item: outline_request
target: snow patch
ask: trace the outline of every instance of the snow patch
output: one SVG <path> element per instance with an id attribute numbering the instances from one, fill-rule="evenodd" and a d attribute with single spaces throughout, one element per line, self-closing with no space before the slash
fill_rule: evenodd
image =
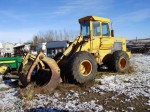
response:
<path id="1" fill-rule="evenodd" d="M 142 96 L 146 97 L 150 99 L 150 66 L 149 61 L 150 63 L 150 56 L 138 55 L 134 55 L 131 60 L 131 63 L 134 62 L 136 67 L 136 73 L 121 75 L 117 75 L 117 73 L 114 77 L 114 75 L 110 76 L 103 75 L 100 79 L 96 79 L 102 84 L 97 84 L 90 88 L 94 92 L 100 93 L 104 91 L 107 92 L 107 91 L 112 92 L 117 92 L 119 96 L 120 95 L 123 94 L 132 99 L 139 97 L 137 96 Z M 149 105 L 149 102 L 148 103 Z"/>
<path id="2" fill-rule="evenodd" d="M 9 88 L 9 86 L 5 84 L 0 84 L 0 88 Z"/>
<path id="3" fill-rule="evenodd" d="M 108 76 L 102 76 L 101 80 L 100 80 L 102 85 L 97 84 L 94 86 L 90 88 L 95 92 L 109 91 L 116 92 L 119 94 L 123 94 L 131 98 L 136 98 L 136 97 L 141 95 L 142 96 L 148 97 L 150 98 L 149 86 L 150 84 L 150 72 L 149 74 L 137 73 L 138 74 L 124 75 Z"/>
<path id="4" fill-rule="evenodd" d="M 81 101 L 77 98 L 74 97 L 78 97 L 78 94 L 74 92 L 74 94 L 75 96 L 71 98 L 69 93 L 65 98 L 63 102 L 62 99 L 59 97 L 56 97 L 56 94 L 58 95 L 57 96 L 61 96 L 57 93 L 55 93 L 53 96 L 50 96 L 38 94 L 37 97 L 39 97 L 31 101 L 30 102 L 33 108 L 38 108 L 39 111 L 39 108 L 47 106 L 45 107 L 50 108 L 50 110 L 54 109 L 68 111 L 91 111 L 91 110 L 96 112 L 100 111 L 104 110 L 103 109 L 102 105 L 95 104 L 98 102 L 94 100 L 87 102 L 79 102 Z"/>
<path id="5" fill-rule="evenodd" d="M 16 104 L 21 100 L 18 98 L 17 97 L 18 92 L 13 88 L 14 89 L 10 89 L 6 91 L 1 91 L 0 98 L 1 99 L 0 102 L 0 109 L 7 111 L 16 110 L 17 107 L 18 109 L 18 106 Z"/>

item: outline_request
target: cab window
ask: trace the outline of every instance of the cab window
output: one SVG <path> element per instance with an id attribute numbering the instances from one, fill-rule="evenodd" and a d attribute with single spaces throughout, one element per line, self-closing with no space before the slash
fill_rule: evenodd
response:
<path id="1" fill-rule="evenodd" d="M 85 21 L 79 24 L 81 24 L 81 34 L 84 36 L 89 36 L 90 34 L 90 21 Z"/>
<path id="2" fill-rule="evenodd" d="M 110 36 L 109 28 L 109 24 L 107 23 L 102 23 L 102 35 L 105 36 Z"/>
<path id="3" fill-rule="evenodd" d="M 95 21 L 94 23 L 93 21 L 93 36 L 100 36 L 100 22 Z"/>

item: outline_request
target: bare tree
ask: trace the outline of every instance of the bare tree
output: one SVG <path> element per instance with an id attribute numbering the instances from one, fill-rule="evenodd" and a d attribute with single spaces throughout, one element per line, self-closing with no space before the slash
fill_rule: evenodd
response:
<path id="1" fill-rule="evenodd" d="M 36 47 L 37 43 L 41 43 L 46 42 L 60 40 L 60 41 L 65 40 L 74 40 L 77 36 L 78 32 L 76 31 L 67 31 L 64 29 L 63 31 L 59 30 L 60 31 L 54 30 L 50 30 L 46 32 L 41 32 L 35 36 L 33 38 L 33 45 L 35 45 Z"/>
<path id="2" fill-rule="evenodd" d="M 34 36 L 33 39 L 33 44 L 35 47 L 38 43 L 38 36 Z"/>

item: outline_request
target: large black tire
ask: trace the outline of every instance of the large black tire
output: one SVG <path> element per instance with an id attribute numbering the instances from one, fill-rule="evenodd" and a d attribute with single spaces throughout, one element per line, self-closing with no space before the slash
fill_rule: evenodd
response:
<path id="1" fill-rule="evenodd" d="M 69 59 L 69 75 L 68 73 L 69 77 L 68 75 L 69 79 L 69 82 L 77 83 L 82 84 L 92 80 L 95 78 L 97 70 L 97 63 L 93 55 L 85 51 L 81 51 L 76 53 Z"/>
<path id="2" fill-rule="evenodd" d="M 129 57 L 126 52 L 122 51 L 117 51 L 113 53 L 112 64 L 112 69 L 116 72 L 124 73 L 128 71 L 129 67 Z"/>

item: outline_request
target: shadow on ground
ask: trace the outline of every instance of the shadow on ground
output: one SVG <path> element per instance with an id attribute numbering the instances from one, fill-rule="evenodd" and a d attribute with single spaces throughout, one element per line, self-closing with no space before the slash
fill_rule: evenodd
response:
<path id="1" fill-rule="evenodd" d="M 24 110 L 24 112 L 71 112 L 66 110 L 61 110 L 49 108 L 45 108 L 41 107 L 42 108 L 35 108 Z M 74 112 L 80 112 L 78 111 L 71 111 Z"/>

